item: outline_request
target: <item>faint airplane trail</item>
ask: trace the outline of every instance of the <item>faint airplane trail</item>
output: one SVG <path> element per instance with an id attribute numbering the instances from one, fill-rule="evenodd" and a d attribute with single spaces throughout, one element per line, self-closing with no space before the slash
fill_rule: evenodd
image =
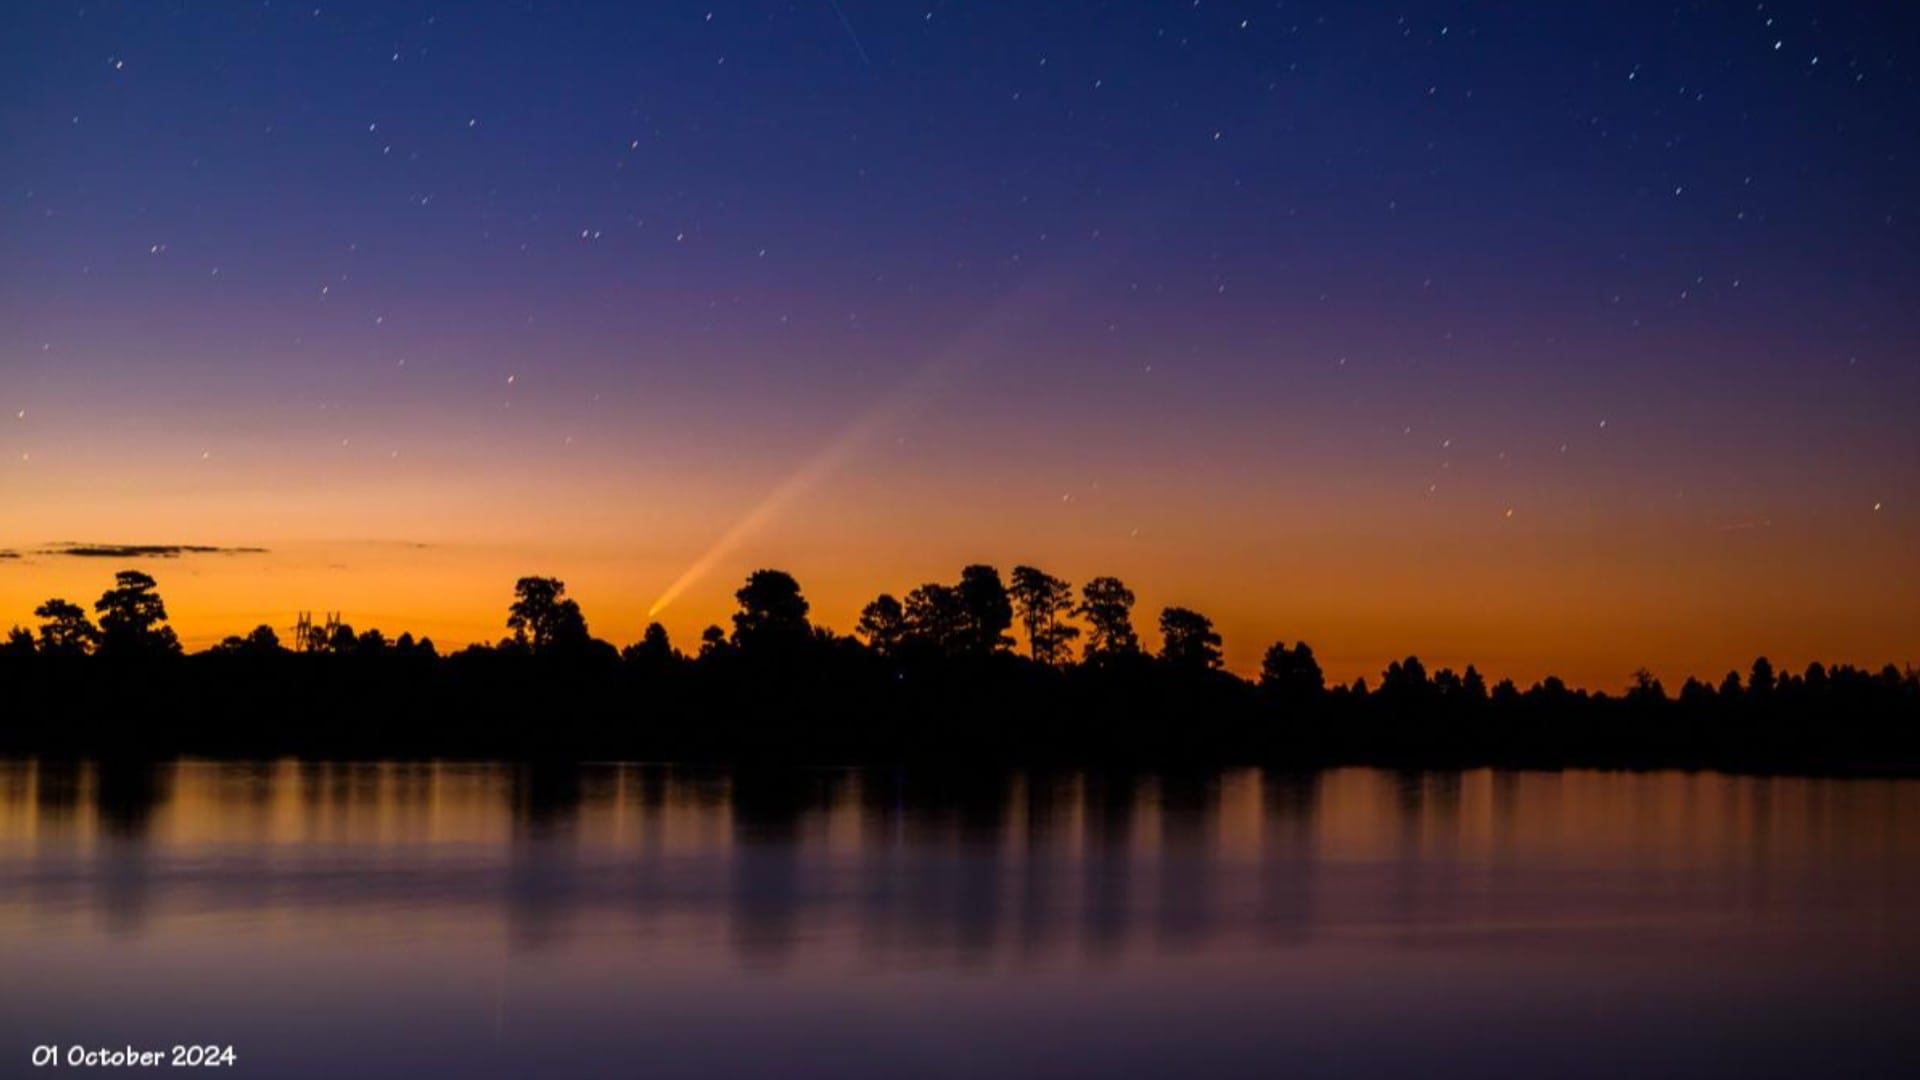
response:
<path id="1" fill-rule="evenodd" d="M 837 0 L 827 0 L 842 24 L 864 63 L 870 66 L 872 61 L 860 41 L 850 21 L 842 9 Z"/>

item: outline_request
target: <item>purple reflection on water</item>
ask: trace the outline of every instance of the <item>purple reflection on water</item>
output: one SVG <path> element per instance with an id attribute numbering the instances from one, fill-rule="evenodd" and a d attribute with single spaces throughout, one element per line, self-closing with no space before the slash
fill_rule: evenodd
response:
<path id="1" fill-rule="evenodd" d="M 1009 774 L 950 776 L 844 771 L 726 773 L 643 766 L 552 768 L 404 763 L 107 765 L 0 763 L 0 1063 L 23 1073 L 33 1045 L 233 1044 L 246 1075 L 966 1076 L 986 1075 L 1900 1075 L 1920 1068 L 1908 1015 L 1920 999 L 1920 783 L 1619 773 Z"/>

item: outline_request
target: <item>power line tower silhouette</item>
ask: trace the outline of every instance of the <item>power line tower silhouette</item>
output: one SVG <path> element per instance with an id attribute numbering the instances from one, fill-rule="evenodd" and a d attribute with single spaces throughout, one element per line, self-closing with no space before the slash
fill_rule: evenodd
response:
<path id="1" fill-rule="evenodd" d="M 322 624 L 316 629 L 311 611 L 299 611 L 294 629 L 294 647 L 297 652 L 315 651 L 330 646 L 336 632 L 342 624 L 340 612 L 324 612 Z"/>

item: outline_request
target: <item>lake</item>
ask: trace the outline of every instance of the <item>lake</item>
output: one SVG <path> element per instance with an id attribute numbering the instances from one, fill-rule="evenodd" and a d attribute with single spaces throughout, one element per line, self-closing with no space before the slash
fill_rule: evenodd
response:
<path id="1" fill-rule="evenodd" d="M 26 1074 L 34 1046 L 170 1049 L 175 1043 L 232 1046 L 239 1076 L 973 1077 L 978 1076 L 1920 1076 L 1920 782 L 1612 772 L 1030 773 L 949 775 L 848 770 L 737 772 L 640 765 L 546 767 L 445 763 L 183 763 L 161 766 L 0 761 L 0 1075 Z"/>

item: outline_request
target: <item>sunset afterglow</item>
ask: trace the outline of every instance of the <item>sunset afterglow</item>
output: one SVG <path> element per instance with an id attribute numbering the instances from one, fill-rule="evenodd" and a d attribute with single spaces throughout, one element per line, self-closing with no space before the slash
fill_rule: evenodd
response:
<path id="1" fill-rule="evenodd" d="M 1783 666 L 1920 660 L 1920 376 L 1914 282 L 1913 77 L 1859 10 L 1773 27 L 1751 12 L 1467 20 L 1342 8 L 1252 16 L 1212 5 L 1131 11 L 1090 37 L 1070 10 L 923 8 L 595 11 L 543 17 L 401 4 L 358 9 L 36 6 L 16 17 L 0 177 L 0 630 L 52 595 L 90 604 L 125 566 L 153 573 L 188 649 L 310 610 L 448 645 L 498 640 L 517 576 L 561 577 L 600 638 L 631 643 L 655 612 L 683 648 L 727 615 L 748 571 L 777 565 L 800 579 L 819 623 L 849 633 L 864 602 L 980 563 L 1037 565 L 1074 582 L 1116 574 L 1139 592 L 1143 632 L 1166 603 L 1212 615 L 1241 673 L 1276 639 L 1311 641 L 1333 679 L 1373 676 L 1395 656 L 1617 689 L 1635 668 L 1713 678 L 1764 653 Z M 257 548 L 118 558 L 61 553 L 73 544 Z"/>

